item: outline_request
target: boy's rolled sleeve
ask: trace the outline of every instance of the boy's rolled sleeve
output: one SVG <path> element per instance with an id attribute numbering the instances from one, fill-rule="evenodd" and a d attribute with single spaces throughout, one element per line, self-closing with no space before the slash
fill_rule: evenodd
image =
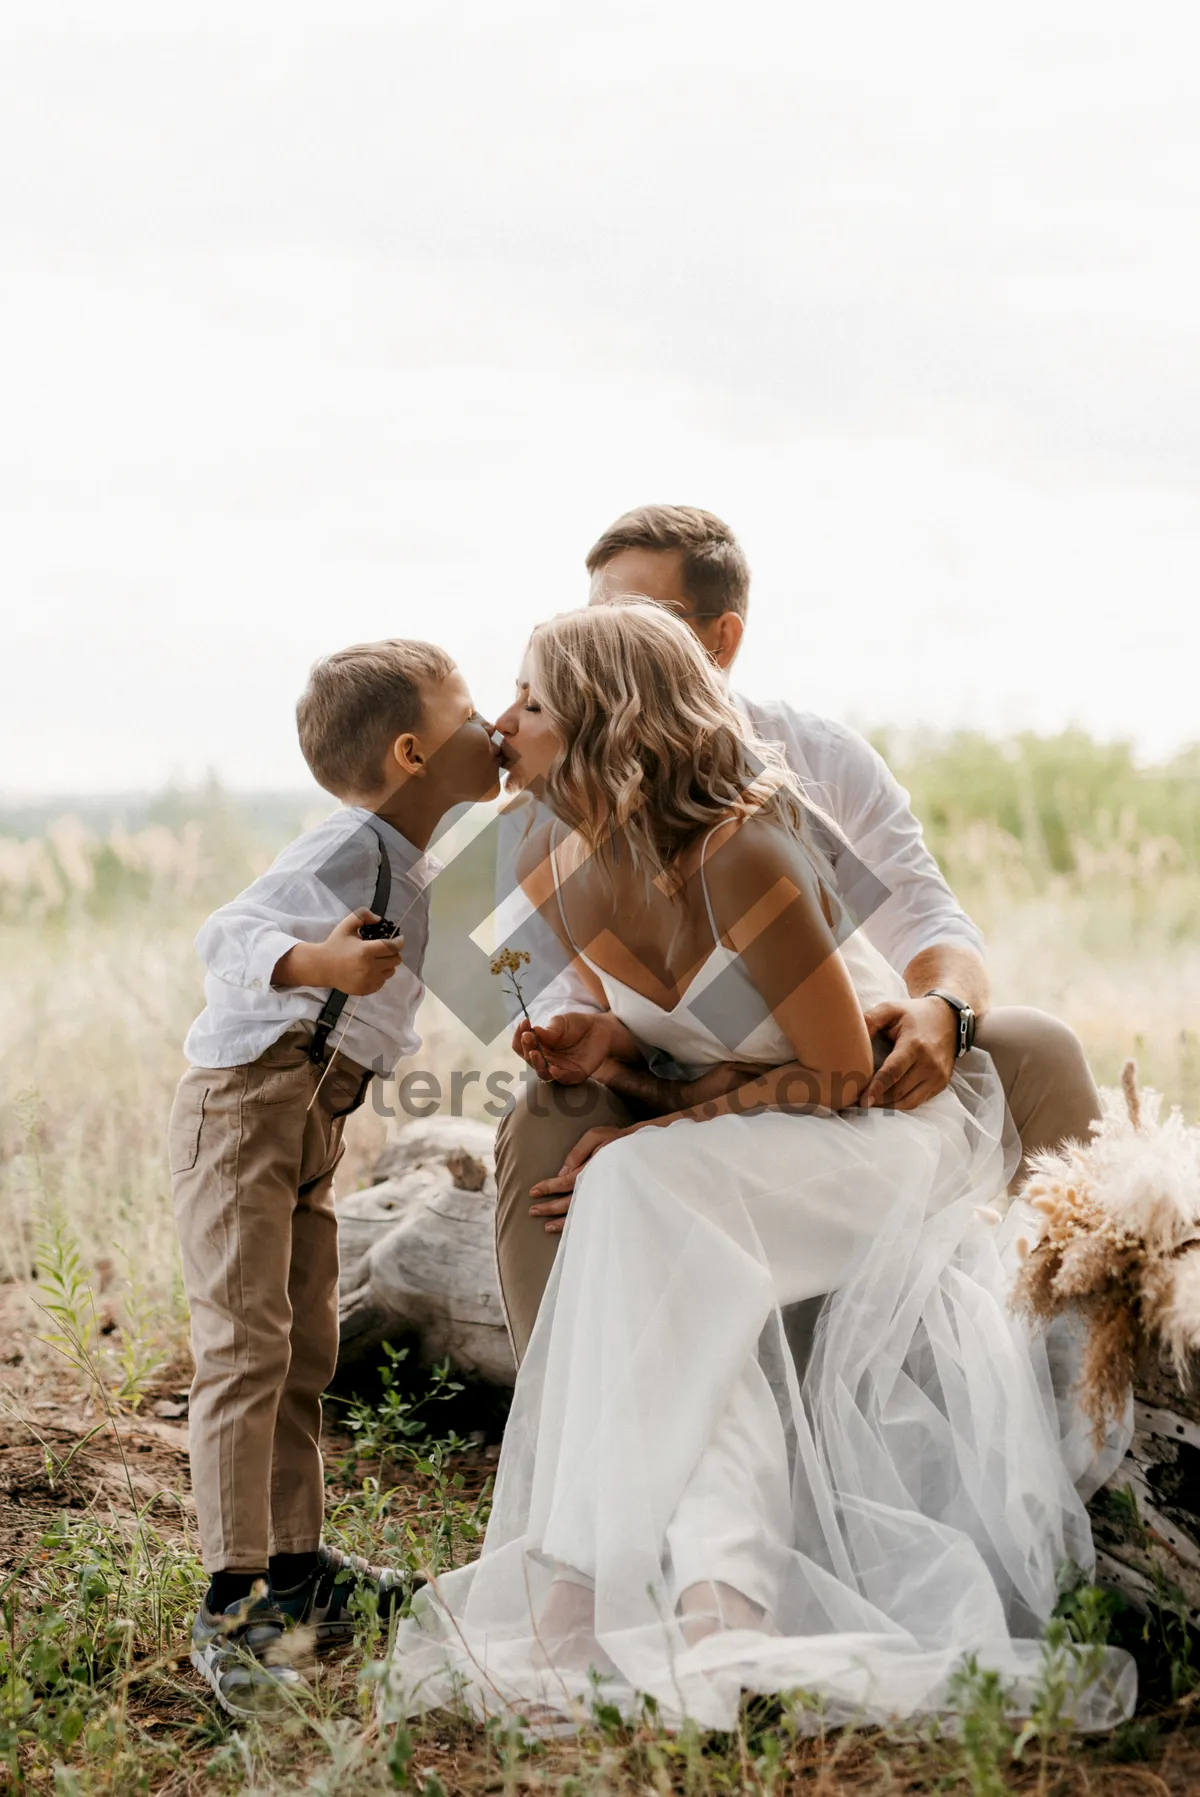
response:
<path id="1" fill-rule="evenodd" d="M 191 1065 L 216 1068 L 252 1063 L 291 1026 L 316 1022 L 329 988 L 273 983 L 279 963 L 295 949 L 325 942 L 333 930 L 367 907 L 388 909 L 394 923 L 406 921 L 411 948 L 383 991 L 366 996 L 347 1013 L 336 1041 L 337 1050 L 366 1070 L 390 1070 L 401 1055 L 413 1053 L 421 1044 L 413 1023 L 422 994 L 420 970 L 428 933 L 428 882 L 437 865 L 384 820 L 355 807 L 342 809 L 300 836 L 243 892 L 211 915 L 194 941 L 205 970 L 205 1008 L 189 1030 L 184 1052 Z M 380 891 L 381 854 L 387 855 L 392 889 L 386 904 Z"/>
<path id="2" fill-rule="evenodd" d="M 228 985 L 263 994 L 272 990 L 272 975 L 281 958 L 300 943 L 319 942 L 373 890 L 378 858 L 373 832 L 359 828 L 351 837 L 334 841 L 313 861 L 297 861 L 294 846 L 240 895 L 212 914 L 196 937 L 196 950 L 209 972 Z"/>
<path id="3" fill-rule="evenodd" d="M 245 913 L 226 907 L 208 919 L 196 938 L 196 950 L 211 974 L 227 983 L 253 992 L 266 992 L 271 988 L 274 969 L 282 958 L 302 940 L 282 930 L 273 920 L 264 918 L 248 924 Z"/>

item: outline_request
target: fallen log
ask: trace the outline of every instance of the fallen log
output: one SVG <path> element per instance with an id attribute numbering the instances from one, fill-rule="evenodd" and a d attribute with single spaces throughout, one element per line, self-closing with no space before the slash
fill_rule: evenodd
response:
<path id="1" fill-rule="evenodd" d="M 494 1132 L 487 1124 L 463 1119 L 435 1118 L 410 1123 L 395 1136 L 376 1167 L 377 1183 L 337 1202 L 341 1261 L 339 1369 L 360 1361 L 382 1342 L 416 1337 L 422 1362 L 432 1364 L 448 1358 L 461 1373 L 505 1388 L 514 1384 L 515 1368 L 500 1297 L 494 1250 L 495 1185 L 493 1152 Z"/>
<path id="2" fill-rule="evenodd" d="M 1190 1376 L 1184 1384 L 1164 1365 L 1142 1367 L 1134 1392 L 1134 1436 L 1123 1462 L 1090 1504 L 1097 1557 L 1097 1581 L 1118 1591 L 1139 1610 L 1155 1606 L 1172 1610 L 1200 1630 L 1200 1357 L 1194 1357 Z"/>

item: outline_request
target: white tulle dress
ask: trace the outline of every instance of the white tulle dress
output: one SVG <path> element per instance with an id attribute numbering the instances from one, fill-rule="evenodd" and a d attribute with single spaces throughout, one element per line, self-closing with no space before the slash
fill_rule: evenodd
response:
<path id="1" fill-rule="evenodd" d="M 1012 1681 L 1012 1708 L 1028 1706 L 1043 1663 L 1039 1635 L 1053 1608 L 1064 1564 L 1093 1565 L 1085 1498 L 1124 1449 L 1115 1439 L 1101 1463 L 1068 1396 L 1070 1345 L 1033 1338 L 1007 1307 L 1015 1223 L 980 1216 L 1006 1189 L 1005 1101 L 990 1058 L 975 1050 L 960 1060 L 952 1087 L 913 1113 L 761 1114 L 647 1128 L 603 1148 L 582 1172 L 513 1400 L 483 1552 L 475 1563 L 439 1577 L 417 1597 L 383 1672 L 383 1707 L 396 1715 L 450 1704 L 482 1717 L 512 1713 L 547 1734 L 576 1725 L 598 1700 L 633 1716 L 648 1693 L 669 1725 L 686 1715 L 713 1729 L 732 1727 L 742 1693 L 806 1693 L 826 1721 L 880 1721 L 947 1708 L 952 1678 L 969 1654 Z M 695 1067 L 730 1058 L 701 1017 L 704 991 L 739 962 L 720 942 L 676 1007 L 666 1011 L 596 967 L 612 1009 L 640 1039 Z M 1110 1727 L 1133 1709 L 1134 1671 L 1125 1655 L 1109 1650 L 1074 1706 L 1079 1727 Z M 895 973 L 857 932 L 841 948 L 864 1008 L 904 991 Z M 782 1308 L 829 1293 L 800 1377 L 785 1336 Z M 737 1058 L 774 1066 L 792 1060 L 792 1048 L 769 1016 L 737 1048 Z"/>

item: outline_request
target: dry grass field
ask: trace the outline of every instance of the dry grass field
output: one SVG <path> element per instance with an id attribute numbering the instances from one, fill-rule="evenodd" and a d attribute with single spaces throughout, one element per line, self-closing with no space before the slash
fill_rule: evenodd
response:
<path id="1" fill-rule="evenodd" d="M 184 1643 L 200 1580 L 190 1531 L 185 1452 L 186 1316 L 176 1262 L 164 1151 L 165 1123 L 201 981 L 191 939 L 209 907 L 238 888 L 305 819 L 303 804 L 233 802 L 214 792 L 170 796 L 115 823 L 99 813 L 0 816 L 0 1529 L 0 1788 L 77 1792 L 568 1792 L 1115 1791 L 1200 1789 L 1200 1731 L 1190 1727 L 1189 1664 L 1178 1643 L 1146 1714 L 1114 1744 L 1072 1745 L 1055 1717 L 1053 1692 L 1020 1749 L 986 1678 L 965 1679 L 961 1728 L 826 1735 L 795 1707 L 748 1713 L 738 1736 L 718 1741 L 621 1729 L 604 1716 L 580 1743 L 546 1750 L 437 1718 L 394 1738 L 375 1727 L 370 1685 L 358 1676 L 379 1649 L 366 1615 L 358 1648 L 314 1672 L 313 1702 L 273 1729 L 228 1729 L 188 1669 Z M 1003 746 L 974 739 L 890 746 L 947 873 L 989 937 L 996 1000 L 1041 1004 L 1074 1024 L 1104 1082 L 1134 1053 L 1145 1082 L 1200 1115 L 1200 757 L 1139 771 L 1126 752 L 1070 736 Z M 433 1403 L 428 1424 L 405 1436 L 406 1401 L 337 1409 L 330 1458 L 330 1534 L 411 1564 L 443 1565 L 477 1551 L 495 1448 L 446 1446 Z M 435 1070 L 503 1064 L 504 1049 L 483 1053 L 451 1020 L 430 1014 L 421 1065 Z M 354 1121 L 343 1186 L 367 1179 L 387 1126 L 368 1106 Z"/>

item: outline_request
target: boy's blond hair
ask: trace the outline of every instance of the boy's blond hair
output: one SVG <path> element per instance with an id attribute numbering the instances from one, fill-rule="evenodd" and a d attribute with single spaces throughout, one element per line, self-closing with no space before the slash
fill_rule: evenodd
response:
<path id="1" fill-rule="evenodd" d="M 445 679 L 456 667 L 451 657 L 437 645 L 415 640 L 387 639 L 355 645 L 320 659 L 312 668 L 306 688 L 296 706 L 300 747 L 317 783 L 336 797 L 371 794 L 380 787 L 386 753 L 397 736 L 419 729 L 429 687 Z"/>

